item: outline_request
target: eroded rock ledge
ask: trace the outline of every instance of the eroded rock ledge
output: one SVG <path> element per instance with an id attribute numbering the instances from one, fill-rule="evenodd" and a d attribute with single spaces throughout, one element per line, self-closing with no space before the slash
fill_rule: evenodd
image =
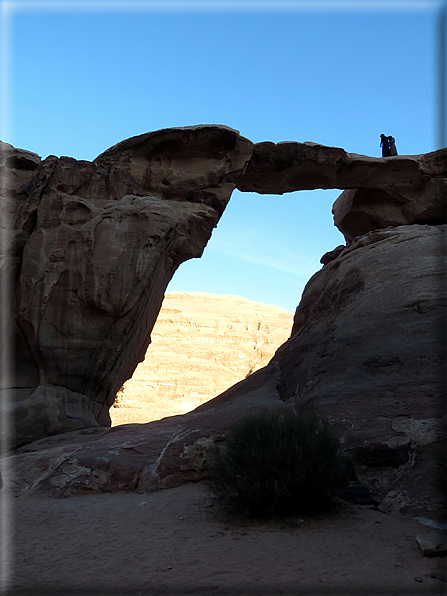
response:
<path id="1" fill-rule="evenodd" d="M 263 142 L 254 145 L 252 157 L 245 172 L 237 183 L 237 188 L 242 191 L 249 191 L 264 194 L 280 194 L 293 191 L 331 188 L 346 189 L 334 204 L 333 211 L 335 224 L 349 243 L 355 237 L 379 228 L 417 223 L 439 224 L 447 223 L 445 199 L 447 191 L 447 148 L 421 155 L 405 155 L 388 158 L 378 158 L 348 153 L 340 148 L 328 147 L 314 143 L 283 142 L 279 143 Z"/>

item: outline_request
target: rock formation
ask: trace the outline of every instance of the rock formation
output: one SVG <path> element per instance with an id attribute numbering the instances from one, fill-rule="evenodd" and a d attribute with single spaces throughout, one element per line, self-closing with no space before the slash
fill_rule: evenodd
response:
<path id="1" fill-rule="evenodd" d="M 447 353 L 447 302 L 446 287 L 447 225 L 412 224 L 379 229 L 357 237 L 346 246 L 341 246 L 322 256 L 323 268 L 308 281 L 295 314 L 291 337 L 276 353 L 266 370 L 274 365 L 278 375 L 278 389 L 281 399 L 298 411 L 311 409 L 327 416 L 343 443 L 344 449 L 352 454 L 360 476 L 380 497 L 380 509 L 386 512 L 399 510 L 406 514 L 429 516 L 439 513 L 440 502 L 434 494 L 429 475 L 430 447 L 447 438 L 441 435 L 438 422 L 444 406 L 442 398 L 445 387 L 445 357 Z M 232 389 L 243 397 L 248 390 L 243 381 Z"/>
<path id="2" fill-rule="evenodd" d="M 358 463 L 361 479 L 380 493 L 380 507 L 385 511 L 397 509 L 415 514 L 431 512 L 434 506 L 428 476 L 429 445 L 441 439 L 435 422 L 441 406 L 446 302 L 445 281 L 447 148 L 426 155 L 370 158 L 311 143 L 251 143 L 229 128 L 208 126 L 160 131 L 122 142 L 90 163 L 51 157 L 41 163 L 35 155 L 6 148 L 3 164 L 10 168 L 10 245 L 1 262 L 13 275 L 17 358 L 17 388 L 11 391 L 17 423 L 17 443 L 22 445 L 36 438 L 109 422 L 108 411 L 116 392 L 144 356 L 168 279 L 183 260 L 200 255 L 235 186 L 245 192 L 280 193 L 309 188 L 345 188 L 334 206 L 334 220 L 348 242 L 322 257 L 323 268 L 309 280 L 295 315 L 292 336 L 277 352 L 269 365 L 192 412 L 145 425 L 79 430 L 32 443 L 18 450 L 14 475 L 5 479 L 5 487 L 68 494 L 81 490 L 124 490 L 161 488 L 204 477 L 207 448 L 222 437 L 231 422 L 257 409 L 313 408 L 327 415 Z"/>
<path id="3" fill-rule="evenodd" d="M 273 194 L 317 188 L 333 188 L 346 189 L 334 204 L 333 211 L 335 224 L 349 243 L 355 237 L 380 228 L 417 223 L 439 224 L 447 223 L 447 212 L 445 201 L 447 190 L 447 151 L 444 149 L 421 155 L 379 158 L 347 153 L 342 148 L 327 147 L 313 143 L 282 142 L 277 144 L 265 142 L 254 145 L 252 158 L 244 174 L 237 184 L 238 190 Z"/>
<path id="4" fill-rule="evenodd" d="M 280 397 L 300 410 L 310 408 L 327 415 L 343 440 L 345 449 L 351 451 L 368 481 L 386 494 L 399 488 L 399 507 L 414 510 L 424 501 L 428 504 L 432 493 L 426 466 L 428 455 L 426 447 L 439 439 L 437 420 L 441 412 L 443 362 L 447 348 L 444 325 L 447 302 L 442 292 L 447 225 L 409 225 L 373 231 L 356 239 L 336 254 L 308 282 L 295 315 L 292 337 L 278 350 L 273 360 L 280 368 Z"/>
<path id="5" fill-rule="evenodd" d="M 20 445 L 44 436 L 85 427 L 110 424 L 109 410 L 119 389 L 144 357 L 167 284 L 180 263 L 201 254 L 229 199 L 237 178 L 251 156 L 252 144 L 233 130 L 222 126 L 199 126 L 183 129 L 170 129 L 142 135 L 120 143 L 90 162 L 51 156 L 41 162 L 37 155 L 2 144 L 3 201 L 9 211 L 9 245 L 2 255 L 2 265 L 10 276 L 13 327 L 9 343 L 16 345 L 15 376 L 4 389 L 15 421 L 15 444 Z"/>
<path id="6" fill-rule="evenodd" d="M 389 158 L 378 158 L 345 152 L 342 148 L 330 147 L 311 142 L 281 142 L 276 144 L 268 142 L 254 144 L 252 157 L 245 171 L 237 181 L 237 188 L 242 191 L 257 192 L 263 194 L 281 194 L 287 192 L 320 188 L 358 189 L 363 188 L 384 190 L 395 189 L 416 190 L 412 197 L 406 202 L 425 200 L 428 195 L 444 187 L 447 174 L 447 153 L 444 149 L 421 155 L 402 155 Z M 444 179 L 444 183 L 436 184 Z"/>
<path id="7" fill-rule="evenodd" d="M 131 422 L 146 422 L 189 411 L 221 393 L 239 381 L 268 363 L 278 347 L 290 337 L 293 315 L 282 308 L 249 301 L 237 296 L 223 296 L 201 293 L 187 293 L 171 292 L 166 294 L 158 317 L 151 334 L 152 341 L 146 353 L 145 359 L 137 367 L 131 379 L 127 381 L 110 411 L 113 426 Z"/>

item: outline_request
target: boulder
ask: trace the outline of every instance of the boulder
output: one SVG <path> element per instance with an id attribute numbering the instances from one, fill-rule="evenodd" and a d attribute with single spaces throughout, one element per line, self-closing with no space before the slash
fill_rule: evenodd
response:
<path id="1" fill-rule="evenodd" d="M 361 236 L 373 230 L 394 226 L 407 225 L 417 223 L 421 224 L 425 223 L 434 225 L 446 223 L 446 213 L 445 198 L 447 194 L 447 177 L 430 179 L 423 187 L 416 190 L 412 188 L 400 188 L 376 189 L 362 188 L 345 190 L 334 203 L 332 211 L 334 218 L 334 223 L 344 236 L 347 243 L 352 242 L 357 236 Z"/>
<path id="2" fill-rule="evenodd" d="M 443 557 L 447 556 L 447 537 L 445 534 L 435 533 L 432 533 L 421 536 L 417 536 L 416 540 L 419 547 L 422 552 L 423 556 L 430 557 Z"/>
<path id="3" fill-rule="evenodd" d="M 42 162 L 35 154 L 7 147 L 2 167 L 10 169 L 3 199 L 9 214 L 10 242 L 2 256 L 2 264 L 12 286 L 10 310 L 14 312 L 10 343 L 16 346 L 15 372 L 10 379 L 3 379 L 3 405 L 15 419 L 15 434 L 11 444 L 17 446 L 49 435 L 97 425 L 110 425 L 109 409 L 117 392 L 145 355 L 166 287 L 181 262 L 200 256 L 235 187 L 234 179 L 240 176 L 251 156 L 252 143 L 230 128 L 210 125 L 157 131 L 129 139 L 109 149 L 91 162 L 51 156 Z"/>

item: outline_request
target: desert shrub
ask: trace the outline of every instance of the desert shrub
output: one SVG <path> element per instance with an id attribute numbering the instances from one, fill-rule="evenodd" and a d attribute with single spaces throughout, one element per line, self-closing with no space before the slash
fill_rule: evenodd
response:
<path id="1" fill-rule="evenodd" d="M 208 475 L 207 486 L 221 503 L 234 513 L 252 517 L 277 517 L 328 510 L 332 507 L 336 494 L 348 481 L 349 467 L 347 459 L 342 453 L 339 441 L 331 431 L 327 420 L 314 413 L 280 413 L 263 412 L 238 421 L 230 428 L 224 441 L 215 445 L 210 454 L 207 471 Z"/>

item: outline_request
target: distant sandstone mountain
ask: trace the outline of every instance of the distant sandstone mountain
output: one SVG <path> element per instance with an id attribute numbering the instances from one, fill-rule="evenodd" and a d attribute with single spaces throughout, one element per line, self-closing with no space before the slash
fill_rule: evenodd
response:
<path id="1" fill-rule="evenodd" d="M 146 422 L 189 411 L 214 397 L 268 363 L 276 351 L 290 336 L 294 316 L 280 307 L 250 301 L 237 296 L 219 295 L 200 293 L 173 292 L 166 295 L 156 323 L 151 334 L 152 342 L 147 351 L 145 360 L 138 365 L 131 379 L 126 382 L 110 412 L 113 426 L 130 422 Z"/>

